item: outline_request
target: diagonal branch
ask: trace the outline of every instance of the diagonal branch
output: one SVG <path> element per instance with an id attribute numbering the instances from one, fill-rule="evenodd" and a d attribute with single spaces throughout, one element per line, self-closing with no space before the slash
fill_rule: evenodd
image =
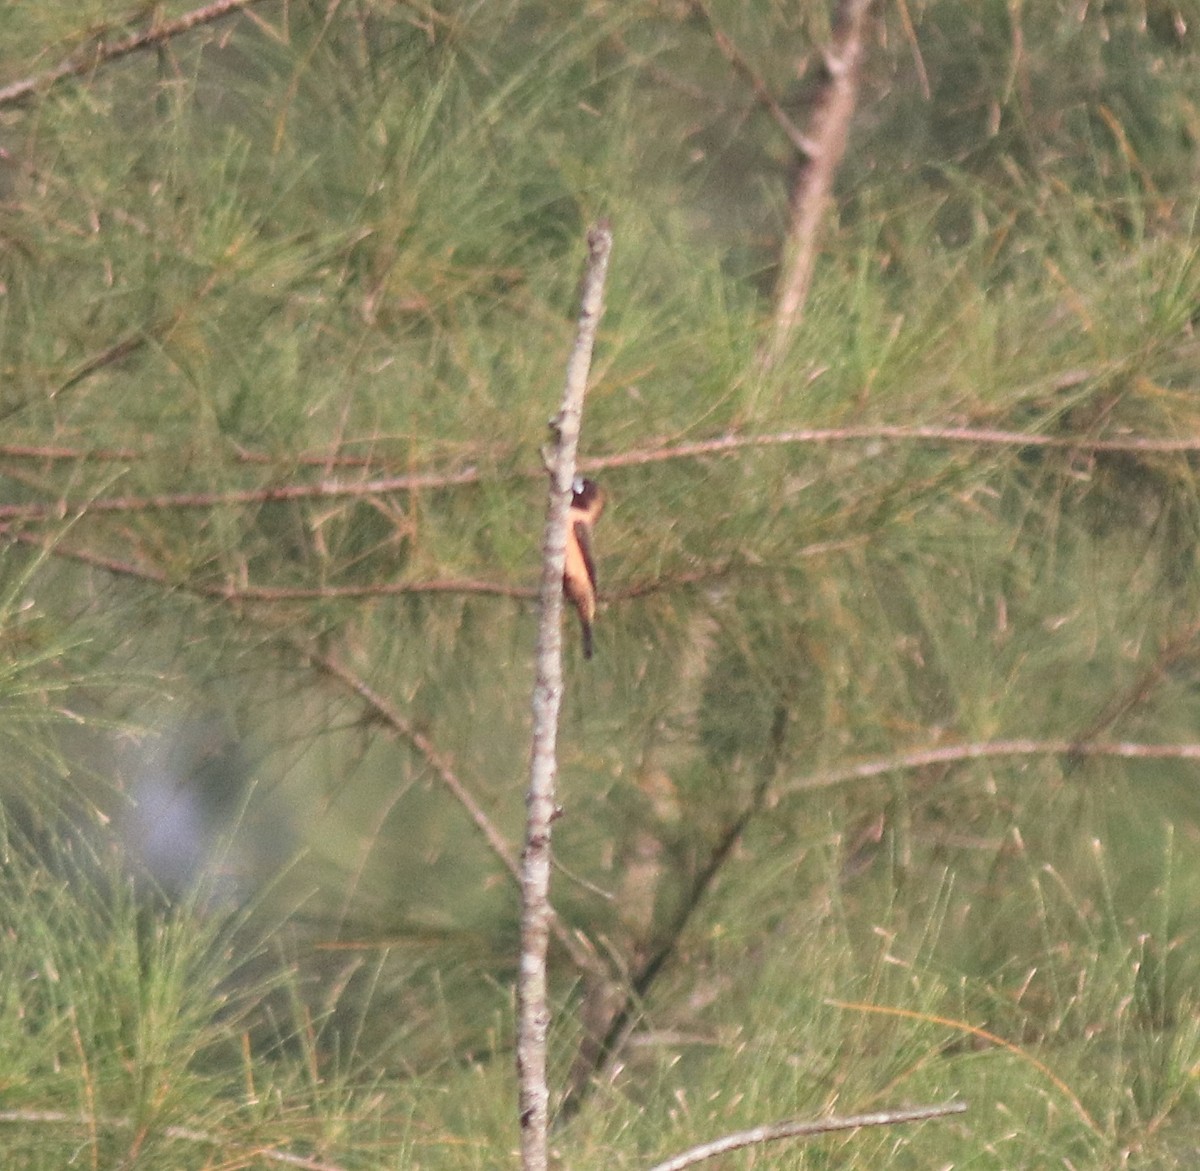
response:
<path id="1" fill-rule="evenodd" d="M 1127 690 L 1113 697 L 1078 738 L 1076 748 L 1078 755 L 1084 755 L 1087 747 L 1095 742 L 1097 737 L 1106 732 L 1127 714 L 1144 704 L 1167 678 L 1171 668 L 1183 659 L 1197 651 L 1197 640 L 1200 635 L 1200 623 L 1192 623 L 1175 635 L 1160 651 L 1154 660 Z"/>
<path id="2" fill-rule="evenodd" d="M 153 20 L 146 28 L 111 43 L 100 40 L 90 47 L 72 54 L 53 68 L 0 87 L 0 107 L 19 103 L 63 81 L 89 73 L 107 64 L 143 49 L 158 45 L 171 38 L 250 7 L 260 0 L 218 0 L 168 21 Z"/>
<path id="3" fill-rule="evenodd" d="M 426 760 L 446 789 L 465 810 L 516 885 L 521 882 L 521 873 L 512 846 L 498 830 L 474 796 L 430 739 L 418 729 L 385 697 L 333 655 L 309 649 L 293 641 L 293 646 L 316 668 L 339 682 L 354 694 L 394 732 L 405 740 Z M 567 928 L 550 907 L 550 931 L 581 972 L 596 971 L 598 964 L 595 953 Z"/>
<path id="4" fill-rule="evenodd" d="M 752 67 L 729 36 L 717 25 L 704 0 L 691 0 L 690 8 L 707 26 L 719 50 L 733 69 L 749 83 L 757 101 L 768 111 L 801 156 L 810 157 L 817 147 L 792 120 L 763 79 Z"/>
<path id="5" fill-rule="evenodd" d="M 392 730 L 409 743 L 433 769 L 442 784 L 463 807 L 514 881 L 519 881 L 519 870 L 512 846 L 493 824 L 482 807 L 429 738 L 412 724 L 389 700 L 331 654 L 304 648 L 298 644 L 292 643 L 310 663 L 324 673 L 337 680 L 361 699 L 366 706 Z"/>
<path id="6" fill-rule="evenodd" d="M 579 1112 L 593 1085 L 592 1076 L 604 1066 L 623 1043 L 639 1009 L 658 977 L 677 952 L 684 933 L 735 850 L 751 822 L 763 811 L 781 759 L 790 713 L 787 703 L 782 698 L 776 709 L 766 754 L 761 764 L 750 799 L 724 829 L 710 850 L 707 858 L 691 879 L 688 890 L 671 922 L 660 934 L 653 951 L 633 975 L 621 1001 L 614 1008 L 603 1034 L 592 1048 L 589 1068 L 581 1067 L 560 1108 L 559 1120 L 567 1120 Z"/>

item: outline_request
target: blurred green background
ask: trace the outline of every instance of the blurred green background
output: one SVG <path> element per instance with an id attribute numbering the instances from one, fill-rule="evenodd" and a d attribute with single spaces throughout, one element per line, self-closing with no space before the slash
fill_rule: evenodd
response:
<path id="1" fill-rule="evenodd" d="M 539 451 L 562 388 L 587 226 L 610 215 L 616 240 L 580 455 L 611 500 L 596 533 L 602 599 L 596 660 L 584 663 L 568 627 L 553 900 L 606 978 L 553 951 L 556 1146 L 574 1166 L 638 1166 L 739 1125 L 964 1097 L 967 1116 L 740 1155 L 792 1167 L 1192 1167 L 1197 1139 L 1200 627 L 1195 561 L 1200 404 L 1200 5 L 1180 2 L 889 0 L 873 7 L 855 119 L 801 327 L 782 362 L 760 367 L 798 160 L 720 44 L 723 35 L 802 127 L 821 95 L 830 6 L 765 0 L 415 3 L 387 0 L 266 0 L 0 105 L 0 792 L 5 848 L 0 863 L 0 1143 L 14 1167 L 257 1167 L 275 1146 L 336 1167 L 493 1167 L 516 1147 L 511 1041 L 517 893 L 505 868 L 444 783 L 452 773 L 517 851 L 524 812 L 538 552 L 547 491 Z M 12 2 L 0 8 L 0 87 L 187 13 L 185 3 Z M 914 765 L 907 754 L 957 745 L 974 751 Z M 725 436 L 745 442 L 698 455 L 685 445 Z M 1104 752 L 1119 744 L 1156 746 L 1152 759 Z"/>

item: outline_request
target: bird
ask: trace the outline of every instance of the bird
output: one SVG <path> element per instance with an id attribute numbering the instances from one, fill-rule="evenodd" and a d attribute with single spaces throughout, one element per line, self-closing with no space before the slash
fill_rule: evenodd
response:
<path id="1" fill-rule="evenodd" d="M 593 627 L 596 605 L 596 576 L 591 544 L 592 527 L 605 507 L 605 494 L 595 482 L 581 476 L 575 476 L 572 487 L 572 497 L 568 512 L 563 586 L 564 594 L 578 612 L 582 630 L 583 652 L 586 660 L 593 657 Z"/>

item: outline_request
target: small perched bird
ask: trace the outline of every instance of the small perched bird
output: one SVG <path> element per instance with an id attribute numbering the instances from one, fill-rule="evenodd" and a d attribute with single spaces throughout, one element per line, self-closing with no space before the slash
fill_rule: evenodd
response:
<path id="1" fill-rule="evenodd" d="M 596 604 L 596 573 L 591 547 L 592 526 L 602 513 L 605 503 L 604 492 L 591 480 L 576 475 L 572 488 L 572 498 L 568 514 L 563 587 L 565 596 L 575 607 L 579 615 L 582 629 L 584 657 L 590 659 L 593 654 L 593 626 Z"/>

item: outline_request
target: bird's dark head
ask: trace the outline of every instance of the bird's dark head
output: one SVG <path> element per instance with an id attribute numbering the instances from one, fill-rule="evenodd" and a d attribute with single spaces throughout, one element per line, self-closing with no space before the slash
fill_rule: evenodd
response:
<path id="1" fill-rule="evenodd" d="M 575 476 L 572 486 L 572 507 L 586 511 L 592 511 L 603 498 L 601 490 L 595 482 L 582 476 Z"/>

